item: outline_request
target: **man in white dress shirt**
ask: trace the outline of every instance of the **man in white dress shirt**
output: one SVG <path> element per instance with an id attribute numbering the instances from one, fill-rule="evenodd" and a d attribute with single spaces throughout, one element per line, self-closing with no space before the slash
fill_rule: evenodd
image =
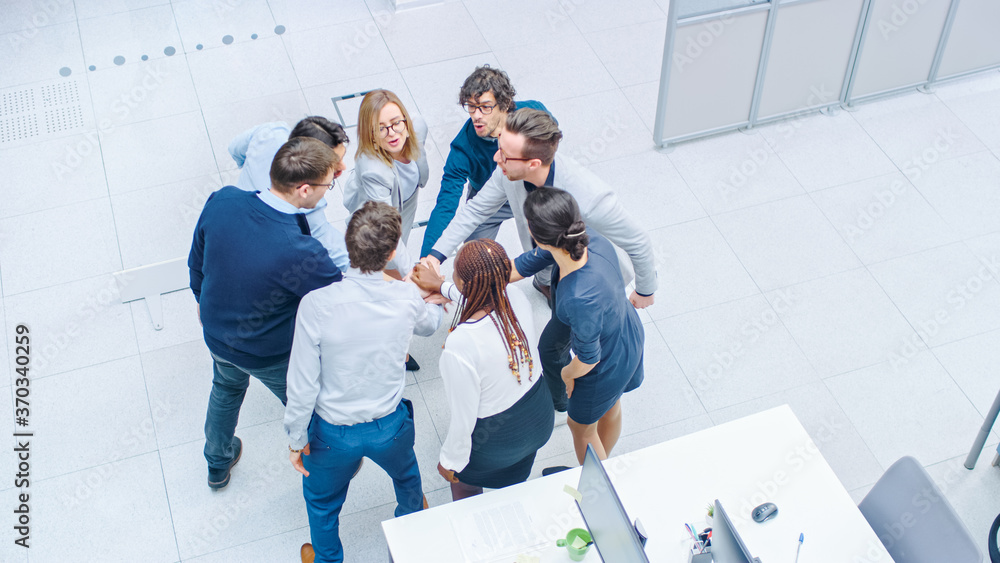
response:
<path id="1" fill-rule="evenodd" d="M 441 307 L 425 303 L 415 284 L 384 280 L 382 270 L 394 254 L 401 232 L 400 214 L 391 205 L 370 201 L 355 213 L 350 222 L 345 236 L 351 266 L 341 283 L 307 294 L 299 305 L 287 378 L 287 403 L 284 421 L 293 467 L 303 475 L 303 492 L 307 507 L 312 543 L 302 546 L 302 561 L 330 563 L 345 560 L 339 536 L 339 513 L 346 498 L 349 483 L 362 458 L 367 457 L 384 469 L 392 479 L 397 499 L 396 517 L 418 511 L 423 507 L 421 480 L 414 449 L 413 405 L 402 397 L 406 381 L 404 362 L 412 335 L 429 336 L 437 330 L 442 318 Z"/>

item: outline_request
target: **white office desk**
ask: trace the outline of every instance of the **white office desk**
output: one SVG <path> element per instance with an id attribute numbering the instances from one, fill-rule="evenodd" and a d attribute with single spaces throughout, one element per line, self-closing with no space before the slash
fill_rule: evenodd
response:
<path id="1" fill-rule="evenodd" d="M 651 562 L 685 563 L 691 540 L 683 525 L 687 521 L 700 528 L 705 526 L 705 506 L 719 498 L 751 552 L 764 563 L 794 563 L 799 533 L 806 534 L 799 563 L 892 563 L 891 558 L 789 407 L 783 406 L 606 460 L 605 467 L 630 518 L 641 520 L 649 536 L 646 552 Z M 581 470 L 577 468 L 382 523 L 394 563 L 477 561 L 467 556 L 454 529 L 484 509 L 519 501 L 530 515 L 533 527 L 547 539 L 542 546 L 518 551 L 540 557 L 542 562 L 569 562 L 566 550 L 555 546 L 555 540 L 584 523 L 572 498 L 562 490 L 565 484 L 577 486 Z M 761 525 L 749 518 L 751 509 L 764 501 L 776 503 L 780 514 Z M 593 548 L 584 561 L 601 561 Z M 495 560 L 515 561 L 516 553 Z"/>

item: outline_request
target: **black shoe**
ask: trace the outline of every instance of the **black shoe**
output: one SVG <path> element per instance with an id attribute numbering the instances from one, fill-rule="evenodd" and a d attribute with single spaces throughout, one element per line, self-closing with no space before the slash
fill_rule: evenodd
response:
<path id="1" fill-rule="evenodd" d="M 553 466 L 555 467 L 550 467 L 543 469 L 542 474 L 543 476 L 547 476 L 564 471 L 571 469 L 570 467 L 566 466 Z"/>
<path id="2" fill-rule="evenodd" d="M 209 468 L 208 481 L 208 486 L 213 489 L 220 489 L 225 487 L 229 484 L 231 471 L 232 467 L 240 460 L 242 452 L 242 442 L 238 437 L 234 437 L 236 443 L 235 448 L 234 457 L 226 469 L 215 469 Z"/>
<path id="3" fill-rule="evenodd" d="M 420 370 L 420 366 L 412 356 L 409 356 L 405 363 L 405 369 L 408 371 L 416 371 Z"/>

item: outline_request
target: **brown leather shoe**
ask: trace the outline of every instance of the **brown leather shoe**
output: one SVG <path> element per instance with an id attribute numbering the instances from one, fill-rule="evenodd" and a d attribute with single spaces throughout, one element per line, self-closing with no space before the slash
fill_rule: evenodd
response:
<path id="1" fill-rule="evenodd" d="M 423 509 L 425 510 L 429 508 L 429 505 L 425 494 L 423 497 Z"/>
<path id="2" fill-rule="evenodd" d="M 313 548 L 311 543 L 306 543 L 301 546 L 300 555 L 302 563 L 314 563 L 315 555 Z"/>

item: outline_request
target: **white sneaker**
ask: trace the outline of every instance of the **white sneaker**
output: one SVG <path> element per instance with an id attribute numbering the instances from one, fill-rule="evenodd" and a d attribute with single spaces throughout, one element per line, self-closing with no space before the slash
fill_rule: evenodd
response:
<path id="1" fill-rule="evenodd" d="M 562 426 L 567 424 L 568 414 L 565 412 L 555 411 L 554 423 L 554 427 Z"/>

